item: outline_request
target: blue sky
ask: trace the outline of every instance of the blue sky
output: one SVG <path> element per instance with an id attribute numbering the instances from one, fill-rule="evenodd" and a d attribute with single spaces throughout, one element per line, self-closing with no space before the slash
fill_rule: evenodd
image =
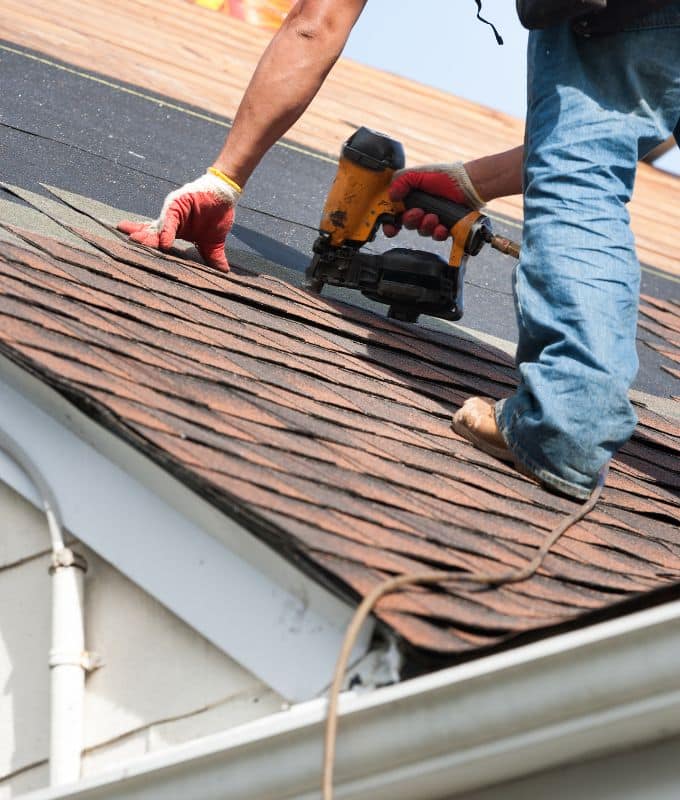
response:
<path id="1" fill-rule="evenodd" d="M 525 111 L 526 32 L 517 21 L 514 0 L 483 0 L 483 16 L 495 23 L 506 43 L 499 48 L 489 27 L 476 20 L 476 0 L 391 0 L 368 0 L 365 11 L 354 29 L 344 53 L 345 57 L 407 77 L 521 117 Z M 680 174 L 680 150 L 676 149 L 662 160 L 664 166 Z"/>
<path id="2" fill-rule="evenodd" d="M 417 3 L 406 0 L 368 0 L 364 13 L 354 29 L 344 52 L 345 56 L 416 80 L 522 117 L 525 110 L 525 65 L 526 33 L 517 20 L 514 0 L 483 0 L 483 15 L 494 22 L 506 42 L 501 48 L 497 45 L 491 28 L 476 20 L 476 3 L 472 0 L 421 0 Z"/>

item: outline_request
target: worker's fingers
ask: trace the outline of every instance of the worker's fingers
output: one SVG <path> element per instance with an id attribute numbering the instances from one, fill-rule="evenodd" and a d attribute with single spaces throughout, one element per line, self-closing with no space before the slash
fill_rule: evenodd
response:
<path id="1" fill-rule="evenodd" d="M 400 219 L 404 223 L 404 217 L 408 217 L 403 225 L 408 229 L 418 229 L 419 233 L 424 236 L 429 236 L 436 241 L 445 241 L 449 236 L 449 231 L 443 224 L 439 223 L 439 218 L 434 214 L 427 215 L 420 209 L 412 209 L 403 214 Z M 383 233 L 388 238 L 392 238 L 398 235 L 401 229 L 401 224 L 384 223 L 383 226 Z"/>
<path id="2" fill-rule="evenodd" d="M 197 244 L 198 249 L 206 264 L 211 267 L 226 273 L 230 271 L 230 267 L 225 252 L 225 242 L 218 242 Z"/>
<path id="3" fill-rule="evenodd" d="M 143 228 L 134 232 L 129 235 L 130 240 L 154 248 L 158 248 L 159 239 L 159 235 L 157 231 L 149 226 L 144 226 Z"/>
<path id="4" fill-rule="evenodd" d="M 431 237 L 434 230 L 439 223 L 439 219 L 437 215 L 433 213 L 426 213 L 423 217 L 419 226 L 418 231 L 421 236 Z"/>
<path id="5" fill-rule="evenodd" d="M 465 203 L 465 197 L 456 180 L 448 172 L 433 164 L 432 168 L 423 167 L 398 173 L 389 187 L 390 198 L 394 201 L 402 200 L 412 191 L 416 190 L 447 199 L 459 203 Z"/>
<path id="6" fill-rule="evenodd" d="M 413 208 L 406 211 L 402 215 L 402 223 L 405 228 L 409 230 L 415 230 L 419 228 L 425 215 L 424 209 Z"/>
<path id="7" fill-rule="evenodd" d="M 436 241 L 444 241 L 448 238 L 449 234 L 449 230 L 442 224 L 437 224 L 432 233 L 432 238 Z"/>
<path id="8" fill-rule="evenodd" d="M 130 220 L 122 220 L 116 226 L 118 230 L 127 234 L 131 234 L 139 231 L 145 228 L 149 224 L 144 222 L 137 222 Z"/>
<path id="9" fill-rule="evenodd" d="M 162 228 L 160 232 L 158 245 L 161 250 L 169 250 L 172 246 L 176 237 L 181 221 L 181 214 L 177 203 L 172 203 L 166 212 Z"/>
<path id="10" fill-rule="evenodd" d="M 394 179 L 389 188 L 389 192 L 390 198 L 394 201 L 398 201 L 402 200 L 412 191 L 421 188 L 424 174 L 416 171 L 407 171 Z"/>

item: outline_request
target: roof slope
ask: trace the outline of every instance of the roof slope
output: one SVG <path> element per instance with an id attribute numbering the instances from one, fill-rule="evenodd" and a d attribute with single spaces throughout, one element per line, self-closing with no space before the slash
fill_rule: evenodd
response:
<path id="1" fill-rule="evenodd" d="M 68 62 L 195 105 L 215 113 L 233 117 L 256 64 L 272 33 L 181 0 L 118 0 L 114 3 L 93 3 L 82 0 L 35 0 L 29 4 L 21 0 L 4 0 L 0 6 L 0 28 L 5 39 L 38 50 Z M 516 146 L 523 140 L 523 124 L 519 119 L 435 89 L 343 59 L 335 67 L 315 101 L 289 134 L 293 140 L 336 157 L 341 142 L 361 124 L 385 131 L 403 141 L 410 164 L 474 158 Z M 680 265 L 676 252 L 675 232 L 680 228 L 680 179 L 641 163 L 631 213 L 641 262 L 679 275 Z M 521 197 L 497 200 L 489 207 L 517 219 L 521 218 Z"/>
<path id="2" fill-rule="evenodd" d="M 458 337 L 397 324 L 360 309 L 313 296 L 276 278 L 237 271 L 228 278 L 174 256 L 163 256 L 118 240 L 81 236 L 100 252 L 95 255 L 22 230 L 25 247 L 0 242 L 0 351 L 48 384 L 326 584 L 352 599 L 365 595 L 387 575 L 437 568 L 492 571 L 525 564 L 545 535 L 575 504 L 547 493 L 505 465 L 471 447 L 450 429 L 450 414 L 470 392 L 502 397 L 511 392 L 516 378 L 506 355 Z M 641 408 L 639 429 L 614 464 L 602 500 L 595 511 L 560 540 L 537 576 L 521 584 L 483 591 L 414 588 L 383 599 L 376 614 L 415 653 L 448 661 L 469 658 L 524 634 L 541 635 L 623 601 L 680 581 L 680 427 Z"/>

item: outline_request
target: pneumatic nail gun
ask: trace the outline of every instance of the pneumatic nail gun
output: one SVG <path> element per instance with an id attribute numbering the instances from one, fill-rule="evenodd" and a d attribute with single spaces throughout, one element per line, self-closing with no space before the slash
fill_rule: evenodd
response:
<path id="1" fill-rule="evenodd" d="M 325 284 L 360 290 L 366 297 L 389 306 L 388 317 L 407 322 L 416 322 L 421 313 L 450 320 L 460 319 L 463 313 L 463 293 L 465 266 L 469 256 L 477 255 L 486 243 L 503 252 L 519 258 L 519 245 L 493 233 L 489 218 L 480 212 L 448 200 L 414 190 L 402 202 L 391 201 L 388 191 L 394 172 L 404 167 L 405 159 L 402 144 L 386 136 L 362 126 L 343 145 L 336 176 L 326 201 L 312 260 L 306 272 L 306 287 L 319 294 Z M 436 254 L 397 247 L 382 254 L 361 253 L 361 248 L 374 239 L 379 225 L 393 222 L 407 208 L 420 208 L 437 215 L 441 223 L 449 229 L 452 245 L 448 262 Z"/>

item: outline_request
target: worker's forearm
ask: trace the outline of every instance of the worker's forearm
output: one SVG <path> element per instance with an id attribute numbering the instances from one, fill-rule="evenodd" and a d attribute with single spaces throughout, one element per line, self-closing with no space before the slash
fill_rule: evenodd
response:
<path id="1" fill-rule="evenodd" d="M 214 165 L 243 186 L 268 149 L 297 121 L 316 94 L 342 50 L 354 23 L 362 10 L 365 0 L 348 0 L 341 5 L 332 0 L 305 0 L 294 7 L 263 55 L 242 100 L 232 128 Z"/>
<path id="2" fill-rule="evenodd" d="M 465 167 L 474 186 L 481 198 L 486 202 L 499 197 L 517 194 L 521 194 L 523 190 L 522 181 L 523 145 L 510 150 L 484 157 L 466 163 Z"/>

